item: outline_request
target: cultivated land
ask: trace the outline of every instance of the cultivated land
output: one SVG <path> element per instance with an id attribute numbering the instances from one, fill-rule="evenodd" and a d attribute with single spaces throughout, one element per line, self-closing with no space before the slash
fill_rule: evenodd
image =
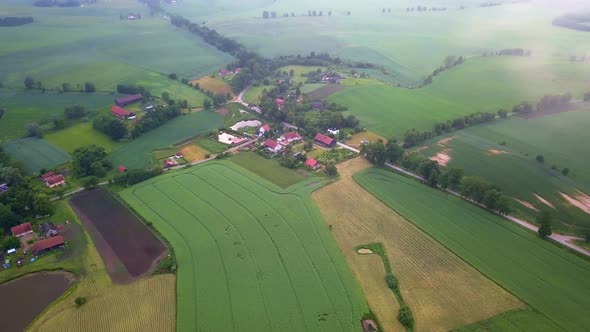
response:
<path id="1" fill-rule="evenodd" d="M 590 228 L 590 216 L 564 199 L 560 192 L 567 194 L 573 197 L 579 196 L 579 191 L 590 193 L 590 161 L 587 157 L 587 144 L 590 134 L 587 129 L 590 124 L 590 107 L 582 110 L 544 116 L 526 120 L 518 118 L 507 120 L 498 120 L 492 123 L 472 127 L 452 133 L 452 140 L 446 140 L 444 144 L 438 143 L 445 137 L 438 137 L 432 142 L 427 142 L 428 148 L 419 148 L 420 152 L 429 158 L 444 151 L 450 157 L 449 166 L 465 169 L 467 174 L 481 176 L 498 185 L 507 194 L 529 203 L 537 209 L 548 209 L 555 212 L 555 228 L 562 232 L 585 234 Z M 536 212 L 515 202 L 514 206 L 523 214 L 533 221 Z M 545 157 L 545 163 L 539 163 L 535 158 L 539 153 Z M 561 170 L 566 167 L 572 171 L 566 176 L 562 175 Z M 552 165 L 556 165 L 558 170 L 551 170 Z M 548 204 L 540 200 L 547 200 Z"/>
<path id="2" fill-rule="evenodd" d="M 93 144 L 104 148 L 107 153 L 110 153 L 124 144 L 122 143 L 114 141 L 105 134 L 93 128 L 91 122 L 86 122 L 71 126 L 65 129 L 53 132 L 44 136 L 44 140 L 70 153 L 71 153 L 78 148 L 93 145 Z"/>
<path id="3" fill-rule="evenodd" d="M 360 327 L 360 318 L 368 309 L 361 292 L 322 219 L 320 213 L 311 201 L 310 192 L 322 184 L 306 181 L 285 191 L 229 162 L 211 162 L 188 169 L 160 176 L 123 191 L 121 195 L 130 205 L 154 225 L 173 245 L 178 262 L 177 309 L 177 326 L 180 331 L 209 330 L 229 331 L 236 330 L 260 331 L 273 330 L 357 331 Z"/>
<path id="4" fill-rule="evenodd" d="M 458 198 L 430 188 L 411 180 L 384 170 L 370 169 L 354 177 L 360 184 L 407 219 L 480 271 L 547 317 L 562 329 L 574 331 L 588 330 L 590 326 L 590 318 L 585 313 L 590 305 L 590 300 L 586 295 L 590 290 L 590 263 L 566 251 L 547 241 L 542 240 L 535 234 Z M 548 325 L 547 330 L 555 330 Z"/>
<path id="5" fill-rule="evenodd" d="M 542 62 L 540 58 L 533 57 L 482 57 L 469 59 L 463 64 L 439 74 L 431 85 L 416 89 L 398 88 L 380 83 L 351 87 L 331 95 L 327 100 L 345 105 L 349 108 L 349 112 L 357 117 L 363 126 L 378 134 L 388 137 L 393 135 L 400 137 L 409 129 L 430 130 L 435 122 L 451 120 L 457 117 L 480 111 L 496 112 L 500 108 L 510 109 L 516 104 L 526 100 L 535 103 L 545 94 L 571 92 L 575 99 L 580 99 L 587 86 L 587 79 L 590 75 L 590 67 L 583 63 L 571 63 L 565 58 L 547 63 Z"/>
<path id="6" fill-rule="evenodd" d="M 280 166 L 276 160 L 267 159 L 253 152 L 244 152 L 233 156 L 230 160 L 238 165 L 282 188 L 286 188 L 302 181 L 311 176 L 311 173 L 308 173 L 302 170 L 293 170 Z"/>
<path id="7" fill-rule="evenodd" d="M 115 165 L 123 165 L 128 168 L 143 168 L 150 164 L 152 151 L 160 148 L 164 148 L 190 137 L 207 132 L 220 126 L 223 119 L 216 113 L 209 111 L 201 111 L 178 117 L 151 131 L 144 134 L 137 139 L 131 141 L 111 154 L 109 158 Z"/>
<path id="8" fill-rule="evenodd" d="M 223 94 L 225 95 L 229 93 L 233 96 L 234 94 L 231 88 L 228 83 L 219 77 L 215 73 L 215 79 L 209 76 L 205 76 L 197 80 L 191 81 L 192 84 L 199 84 L 200 89 L 212 92 L 216 94 Z"/>
<path id="9" fill-rule="evenodd" d="M 72 206 L 90 234 L 107 268 L 112 279 L 117 282 L 127 282 L 150 272 L 157 259 L 162 257 L 166 252 L 166 247 L 156 235 L 148 228 L 124 205 L 114 196 L 106 190 L 99 189 L 87 191 L 77 195 L 71 199 Z"/>
<path id="10" fill-rule="evenodd" d="M 28 174 L 32 174 L 42 169 L 50 169 L 68 162 L 72 159 L 69 154 L 44 140 L 35 138 L 26 138 L 8 142 L 2 145 L 3 149 L 14 159 L 22 163 L 23 168 Z"/>
<path id="11" fill-rule="evenodd" d="M 341 178 L 334 183 L 320 189 L 313 194 L 313 198 L 320 208 L 327 224 L 331 225 L 332 233 L 366 293 L 370 305 L 377 315 L 385 330 L 403 330 L 397 320 L 397 304 L 393 292 L 386 287 L 384 268 L 368 268 L 369 261 L 367 257 L 357 254 L 355 248 L 360 245 L 376 242 L 382 242 L 388 255 L 393 272 L 399 280 L 400 288 L 404 298 L 412 308 L 416 322 L 416 329 L 422 331 L 445 331 L 492 317 L 499 313 L 522 307 L 521 302 L 477 271 L 370 194 L 352 179 L 352 175 L 371 166 L 366 160 L 357 158 L 338 165 Z"/>

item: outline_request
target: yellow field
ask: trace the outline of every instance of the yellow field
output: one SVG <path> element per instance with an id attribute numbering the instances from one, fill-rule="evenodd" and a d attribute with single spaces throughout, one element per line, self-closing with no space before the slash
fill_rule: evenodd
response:
<path id="1" fill-rule="evenodd" d="M 198 161 L 205 159 L 205 155 L 210 153 L 210 152 L 201 147 L 196 145 L 197 144 L 190 144 L 180 148 L 184 158 L 186 160 L 189 162 L 193 162 Z"/>
<path id="2" fill-rule="evenodd" d="M 146 278 L 128 285 L 116 285 L 112 283 L 100 256 L 87 233 L 85 232 L 88 245 L 84 266 L 85 272 L 75 286 L 35 320 L 27 330 L 48 332 L 78 331 L 175 331 L 176 306 L 175 291 L 175 275 L 162 275 Z M 88 301 L 78 308 L 74 302 L 77 297 L 85 297 Z"/>
<path id="3" fill-rule="evenodd" d="M 351 139 L 347 140 L 347 144 L 354 147 L 360 147 L 361 143 L 362 140 L 366 140 L 370 142 L 374 142 L 378 139 L 383 139 L 386 143 L 386 139 L 374 133 L 369 131 L 364 131 L 366 132 L 361 132 L 353 135 Z"/>
<path id="4" fill-rule="evenodd" d="M 225 94 L 229 93 L 233 96 L 235 96 L 230 86 L 226 82 L 219 78 L 212 78 L 209 76 L 205 76 L 197 80 L 191 81 L 192 84 L 198 83 L 202 91 L 203 90 L 210 91 L 216 94 Z"/>
<path id="5" fill-rule="evenodd" d="M 446 331 L 489 318 L 499 313 L 523 307 L 523 303 L 501 288 L 407 221 L 366 191 L 351 178 L 353 174 L 370 166 L 366 160 L 359 158 L 339 164 L 340 180 L 315 192 L 313 197 L 320 208 L 327 223 L 332 226 L 332 232 L 364 290 L 369 304 L 387 331 L 400 330 L 401 326 L 396 321 L 398 305 L 391 302 L 396 301 L 394 295 L 385 285 L 383 267 L 377 268 L 375 262 L 373 268 L 358 264 L 368 256 L 358 257 L 354 250 L 356 246 L 368 243 L 379 242 L 383 243 L 394 273 L 399 280 L 401 292 L 414 313 L 417 331 Z M 387 296 L 372 296 L 384 292 Z M 383 286 L 375 285 L 378 281 Z M 374 274 L 381 274 L 380 278 Z"/>

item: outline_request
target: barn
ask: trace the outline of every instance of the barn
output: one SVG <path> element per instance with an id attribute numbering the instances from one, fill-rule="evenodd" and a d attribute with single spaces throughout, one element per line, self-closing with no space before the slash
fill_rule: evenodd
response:
<path id="1" fill-rule="evenodd" d="M 129 111 L 118 106 L 113 106 L 111 109 L 111 113 L 115 116 L 119 117 L 120 118 L 129 119 L 127 120 L 135 119 L 136 116 L 135 115 L 133 112 Z"/>
<path id="2" fill-rule="evenodd" d="M 34 255 L 38 255 L 52 250 L 59 247 L 63 246 L 65 243 L 63 236 L 59 235 L 45 239 L 40 240 L 36 243 L 33 246 L 31 250 L 33 254 Z"/>
<path id="3" fill-rule="evenodd" d="M 134 95 L 129 95 L 115 99 L 115 104 L 118 106 L 123 107 L 134 103 L 142 100 L 144 95 L 140 94 L 132 94 Z"/>
<path id="4" fill-rule="evenodd" d="M 27 222 L 13 227 L 11 228 L 11 232 L 13 236 L 18 237 L 22 237 L 33 233 L 33 229 L 31 223 Z"/>
<path id="5" fill-rule="evenodd" d="M 329 147 L 333 147 L 336 145 L 336 141 L 335 139 L 325 135 L 321 133 L 319 133 L 315 136 L 314 141 L 317 143 L 324 146 Z"/>

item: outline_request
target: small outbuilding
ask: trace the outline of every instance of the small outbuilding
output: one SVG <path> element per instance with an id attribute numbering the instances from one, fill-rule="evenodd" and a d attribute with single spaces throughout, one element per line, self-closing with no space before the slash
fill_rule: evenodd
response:
<path id="1" fill-rule="evenodd" d="M 58 231 L 55 225 L 50 221 L 45 221 L 47 222 L 43 222 L 40 226 L 41 232 L 46 238 L 52 237 L 58 235 Z"/>
<path id="2" fill-rule="evenodd" d="M 120 173 L 126 172 L 127 170 L 127 168 L 125 166 L 121 165 L 117 168 L 117 171 Z"/>
<path id="3" fill-rule="evenodd" d="M 57 248 L 64 246 L 65 242 L 63 236 L 59 235 L 45 239 L 40 240 L 34 244 L 31 250 L 33 255 L 37 255 L 48 252 Z"/>
<path id="4" fill-rule="evenodd" d="M 305 162 L 304 166 L 310 169 L 315 170 L 316 170 L 320 168 L 321 166 L 321 164 L 316 160 L 312 158 L 308 158 Z"/>
<path id="5" fill-rule="evenodd" d="M 22 237 L 33 233 L 33 229 L 31 224 L 32 223 L 28 222 L 13 227 L 11 228 L 11 232 L 13 236 L 18 237 Z"/>

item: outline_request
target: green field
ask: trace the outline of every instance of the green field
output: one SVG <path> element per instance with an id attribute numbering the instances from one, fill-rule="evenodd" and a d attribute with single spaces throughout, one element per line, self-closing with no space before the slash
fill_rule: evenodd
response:
<path id="1" fill-rule="evenodd" d="M 85 122 L 67 128 L 62 130 L 45 135 L 44 139 L 53 144 L 70 153 L 80 147 L 93 145 L 93 144 L 104 148 L 107 153 L 111 152 L 122 146 L 122 143 L 116 142 L 106 135 L 94 129 L 91 123 Z"/>
<path id="2" fill-rule="evenodd" d="M 238 331 L 300 331 L 307 330 L 330 331 L 358 331 L 361 315 L 368 310 L 361 291 L 323 220 L 319 211 L 312 203 L 310 194 L 320 183 L 308 181 L 287 190 L 283 190 L 229 162 L 211 162 L 185 170 L 164 175 L 127 189 L 121 195 L 125 201 L 156 227 L 173 245 L 178 262 L 177 305 L 177 330 L 182 331 Z"/>
<path id="3" fill-rule="evenodd" d="M 559 222 L 553 226 L 559 231 L 584 235 L 590 230 L 590 216 L 570 204 L 561 196 L 560 191 L 574 197 L 577 189 L 590 194 L 590 160 L 587 156 L 587 143 L 590 138 L 590 134 L 587 129 L 590 125 L 590 110 L 580 110 L 526 120 L 515 118 L 472 127 L 454 133 L 451 140 L 442 146 L 436 143 L 440 138 L 426 144 L 430 147 L 419 151 L 426 156 L 430 157 L 442 152 L 450 157 L 449 166 L 465 169 L 467 174 L 481 176 L 498 185 L 507 194 L 525 201 L 539 209 L 548 208 L 534 194 L 538 195 L 555 206 L 555 217 Z M 516 202 L 514 206 L 523 213 L 534 216 L 528 219 L 533 220 L 536 213 Z M 561 175 L 561 170 L 566 167 L 572 171 L 567 176 Z M 545 163 L 540 163 L 535 159 L 541 153 L 545 158 Z M 558 170 L 550 169 L 554 164 Z"/>
<path id="4" fill-rule="evenodd" d="M 151 152 L 156 149 L 164 148 L 190 137 L 207 132 L 220 126 L 222 119 L 219 115 L 211 111 L 201 111 L 178 117 L 126 144 L 112 153 L 108 158 L 116 165 L 123 165 L 128 168 L 142 168 L 148 166 L 151 160 Z"/>
<path id="5" fill-rule="evenodd" d="M 6 113 L 0 118 L 0 142 L 11 139 L 22 137 L 26 132 L 26 126 L 31 123 L 50 119 L 54 116 L 63 117 L 65 107 L 76 105 L 81 105 L 90 110 L 95 110 L 106 107 L 112 104 L 114 99 L 118 96 L 117 94 L 97 93 L 93 94 L 75 93 L 60 94 L 56 93 L 42 93 L 35 91 L 18 91 L 6 89 L 0 89 L 0 108 L 6 109 Z"/>
<path id="6" fill-rule="evenodd" d="M 531 309 L 525 309 L 506 312 L 487 320 L 468 325 L 460 328 L 455 331 L 460 332 L 473 332 L 496 331 L 510 332 L 531 331 L 558 331 L 562 329 L 545 316 L 538 312 Z"/>
<path id="7" fill-rule="evenodd" d="M 219 153 L 224 151 L 228 149 L 230 147 L 227 145 L 219 142 L 208 137 L 201 137 L 196 140 L 195 139 L 195 144 L 204 149 L 212 153 Z"/>
<path id="8" fill-rule="evenodd" d="M 590 317 L 586 313 L 590 305 L 590 299 L 587 295 L 590 291 L 590 263 L 547 241 L 542 240 L 535 234 L 458 198 L 425 186 L 413 180 L 379 169 L 370 169 L 354 177 L 361 185 L 407 219 L 493 280 L 547 317 L 563 329 L 573 331 L 582 331 L 590 329 Z"/>
<path id="9" fill-rule="evenodd" d="M 51 144 L 44 140 L 35 138 L 23 138 L 25 139 L 14 140 L 2 145 L 3 149 L 15 160 L 20 162 L 27 174 L 32 174 L 42 169 L 50 169 L 71 161 L 71 156 L 66 152 Z"/>
<path id="10" fill-rule="evenodd" d="M 301 170 L 294 170 L 280 166 L 277 160 L 267 159 L 253 152 L 244 152 L 233 156 L 230 160 L 248 170 L 282 188 L 286 188 L 302 181 L 311 176 L 311 174 Z"/>
<path id="11" fill-rule="evenodd" d="M 361 121 L 361 125 L 385 137 L 395 135 L 399 138 L 409 129 L 429 130 L 435 122 L 451 120 L 457 117 L 480 111 L 496 112 L 500 108 L 510 109 L 516 104 L 525 100 L 535 103 L 546 93 L 558 93 L 571 92 L 575 99 L 580 99 L 587 86 L 585 82 L 590 75 L 590 67 L 583 63 L 570 63 L 565 59 L 551 63 L 552 71 L 546 72 L 547 64 L 538 62 L 539 59 L 514 57 L 472 58 L 464 64 L 442 73 L 434 79 L 433 84 L 417 89 L 398 88 L 383 84 L 363 85 L 346 89 L 331 95 L 327 100 L 345 105 Z"/>

